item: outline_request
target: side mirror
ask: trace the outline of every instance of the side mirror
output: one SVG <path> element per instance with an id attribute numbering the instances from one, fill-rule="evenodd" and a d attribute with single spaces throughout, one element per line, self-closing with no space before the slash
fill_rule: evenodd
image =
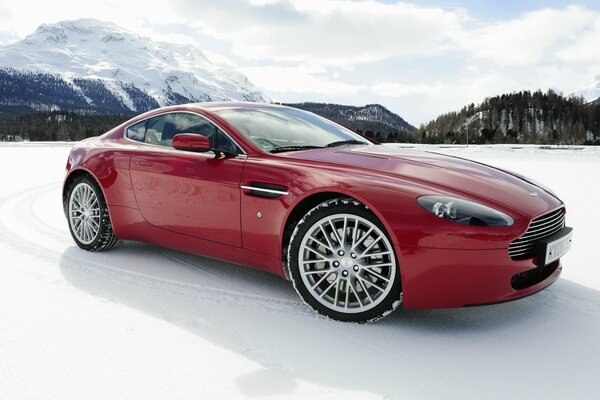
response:
<path id="1" fill-rule="evenodd" d="M 211 145 L 210 141 L 206 136 L 199 134 L 181 133 L 174 136 L 172 142 L 172 147 L 179 150 L 189 151 L 196 152 L 206 152 L 211 150 Z"/>

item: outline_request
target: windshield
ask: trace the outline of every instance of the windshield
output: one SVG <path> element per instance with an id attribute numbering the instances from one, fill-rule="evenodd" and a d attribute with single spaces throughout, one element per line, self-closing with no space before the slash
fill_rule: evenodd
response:
<path id="1" fill-rule="evenodd" d="M 331 143 L 343 141 L 359 141 L 363 143 L 369 143 L 366 139 L 346 128 L 333 122 L 309 112 L 293 108 L 267 107 L 263 108 L 241 108 L 222 110 L 215 113 L 236 128 L 239 132 L 249 138 L 252 142 L 265 151 L 272 151 L 278 148 L 284 150 L 288 147 L 292 150 L 307 147 L 324 147 Z"/>

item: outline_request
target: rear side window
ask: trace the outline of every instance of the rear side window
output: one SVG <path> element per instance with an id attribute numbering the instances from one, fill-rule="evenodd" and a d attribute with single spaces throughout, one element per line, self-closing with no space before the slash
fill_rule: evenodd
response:
<path id="1" fill-rule="evenodd" d="M 205 119 L 193 114 L 185 113 L 171 113 L 152 118 L 148 120 L 146 133 L 145 142 L 148 143 L 166 146 L 171 146 L 173 137 L 177 134 L 182 133 L 196 133 L 204 135 L 210 139 L 215 131 L 215 126 Z"/>
<path id="2" fill-rule="evenodd" d="M 141 142 L 144 142 L 146 126 L 146 121 L 145 121 L 138 123 L 131 126 L 127 128 L 126 135 L 129 139 Z"/>
<path id="3" fill-rule="evenodd" d="M 210 140 L 214 147 L 236 154 L 242 153 L 241 149 L 230 140 L 226 135 L 211 122 L 197 115 L 188 113 L 169 113 L 152 118 L 148 120 L 144 141 L 151 144 L 160 145 L 170 147 L 174 136 L 180 133 L 200 134 L 206 137 Z M 217 135 L 215 141 L 215 134 Z"/>

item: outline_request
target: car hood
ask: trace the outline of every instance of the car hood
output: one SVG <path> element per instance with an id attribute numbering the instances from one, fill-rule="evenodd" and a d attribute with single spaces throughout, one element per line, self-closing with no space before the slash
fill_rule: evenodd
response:
<path id="1" fill-rule="evenodd" d="M 423 194 L 448 194 L 499 205 L 506 208 L 533 216 L 541 214 L 560 206 L 562 202 L 544 190 L 526 181 L 515 174 L 480 163 L 456 157 L 430 152 L 403 148 L 390 145 L 371 145 L 367 146 L 346 146 L 289 153 L 290 157 L 343 165 L 354 170 L 358 169 L 376 171 L 384 175 L 397 177 L 404 181 L 415 182 L 431 191 Z"/>

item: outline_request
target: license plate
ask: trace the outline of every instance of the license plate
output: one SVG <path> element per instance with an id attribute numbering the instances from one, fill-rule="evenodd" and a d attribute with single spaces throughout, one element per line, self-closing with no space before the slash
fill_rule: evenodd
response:
<path id="1" fill-rule="evenodd" d="M 561 257 L 568 252 L 571 246 L 572 242 L 573 231 L 571 230 L 568 234 L 562 237 L 547 244 L 546 249 L 544 261 L 544 265 L 547 265 L 555 261 Z"/>

